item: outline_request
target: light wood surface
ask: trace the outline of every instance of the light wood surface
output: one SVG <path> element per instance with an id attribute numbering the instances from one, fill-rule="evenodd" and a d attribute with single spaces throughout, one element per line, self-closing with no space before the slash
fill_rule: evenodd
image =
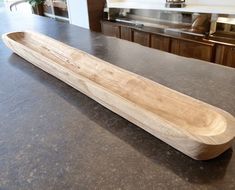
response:
<path id="1" fill-rule="evenodd" d="M 213 158 L 219 155 L 232 146 L 232 142 L 234 138 L 235 119 L 232 115 L 218 108 L 180 93 L 143 77 L 120 68 L 86 53 L 43 35 L 28 31 L 26 32 L 15 32 L 2 35 L 4 43 L 17 54 L 38 67 L 63 81 L 83 93 L 90 97 L 104 106 L 142 128 L 163 141 L 187 155 L 195 159 L 201 160 L 205 160 Z"/>

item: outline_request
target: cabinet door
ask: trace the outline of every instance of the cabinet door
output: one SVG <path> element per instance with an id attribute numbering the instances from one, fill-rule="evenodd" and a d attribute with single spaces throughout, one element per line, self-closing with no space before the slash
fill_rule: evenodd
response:
<path id="1" fill-rule="evenodd" d="M 171 53 L 179 55 L 180 53 L 180 41 L 177 39 L 171 39 L 171 44 L 170 51 Z"/>
<path id="2" fill-rule="evenodd" d="M 120 38 L 120 26 L 117 25 L 113 23 L 109 22 L 110 23 L 106 22 L 101 22 L 102 29 L 102 33 L 105 35 L 109 36 L 116 37 Z"/>
<path id="3" fill-rule="evenodd" d="M 168 52 L 170 51 L 170 39 L 171 38 L 158 35 L 151 35 L 151 47 L 157 49 Z"/>
<path id="4" fill-rule="evenodd" d="M 235 69 L 235 47 L 233 47 L 222 45 L 217 45 L 216 48 L 216 58 L 215 62 L 218 64 L 219 64 L 227 66 L 234 67 Z"/>
<path id="5" fill-rule="evenodd" d="M 173 39 L 171 45 L 171 53 L 172 53 L 186 57 L 188 57 L 202 60 L 209 61 L 209 62 L 213 61 L 213 56 L 214 44 L 207 44 L 198 42 L 186 41 L 178 39 Z"/>
<path id="6" fill-rule="evenodd" d="M 131 28 L 123 26 L 121 26 L 120 30 L 121 28 L 121 39 L 128 40 L 128 41 L 132 41 L 132 32 Z"/>
<path id="7" fill-rule="evenodd" d="M 148 33 L 143 32 L 139 31 L 133 30 L 133 42 L 135 42 L 144 46 L 146 46 L 150 47 L 150 34 Z"/>

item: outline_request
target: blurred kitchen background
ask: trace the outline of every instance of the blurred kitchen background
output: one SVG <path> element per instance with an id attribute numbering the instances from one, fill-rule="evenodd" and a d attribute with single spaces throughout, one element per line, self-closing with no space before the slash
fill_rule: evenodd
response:
<path id="1" fill-rule="evenodd" d="M 235 0 L 140 0 L 0 0 L 0 9 L 14 13 L 25 14 L 35 14 L 47 17 L 89 29 L 97 32 L 101 32 L 105 35 L 119 38 L 140 44 L 149 47 L 158 49 L 179 55 L 203 60 L 228 66 L 235 67 Z"/>

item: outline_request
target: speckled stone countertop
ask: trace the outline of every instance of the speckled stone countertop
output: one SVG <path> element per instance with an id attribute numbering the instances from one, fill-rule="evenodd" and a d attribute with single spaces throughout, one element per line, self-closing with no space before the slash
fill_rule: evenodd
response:
<path id="1" fill-rule="evenodd" d="M 231 148 L 218 158 L 208 161 L 196 161 L 186 156 L 134 125 L 98 104 L 94 101 L 55 78 L 46 73 L 14 54 L 0 41 L 0 190 L 54 190 L 71 189 L 76 190 L 111 189 L 125 189 L 129 190 L 144 189 L 148 190 L 155 189 L 165 190 L 174 189 L 186 190 L 201 189 L 216 189 L 221 190 L 235 189 L 235 157 Z M 34 16 L 11 15 L 0 12 L 0 34 L 12 31 L 29 29 L 43 33 L 121 67 L 149 78 L 164 85 L 221 108 L 235 115 L 235 69 L 221 66 L 206 62 L 181 57 L 145 47 L 126 41 L 105 36 L 77 27 L 64 23 L 57 22 L 51 19 Z"/>

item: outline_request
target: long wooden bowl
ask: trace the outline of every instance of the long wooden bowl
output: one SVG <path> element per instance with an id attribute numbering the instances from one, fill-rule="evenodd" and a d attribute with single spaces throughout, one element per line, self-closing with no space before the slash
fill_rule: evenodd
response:
<path id="1" fill-rule="evenodd" d="M 235 120 L 233 116 L 226 112 L 218 108 L 180 93 L 143 77 L 113 65 L 72 47 L 43 35 L 29 31 L 27 32 L 15 32 L 2 35 L 4 43 L 17 54 L 38 67 L 56 77 L 85 94 L 109 109 L 123 117 L 187 155 L 195 159 L 201 160 L 205 160 L 213 158 L 219 155 L 232 146 L 234 135 Z"/>

